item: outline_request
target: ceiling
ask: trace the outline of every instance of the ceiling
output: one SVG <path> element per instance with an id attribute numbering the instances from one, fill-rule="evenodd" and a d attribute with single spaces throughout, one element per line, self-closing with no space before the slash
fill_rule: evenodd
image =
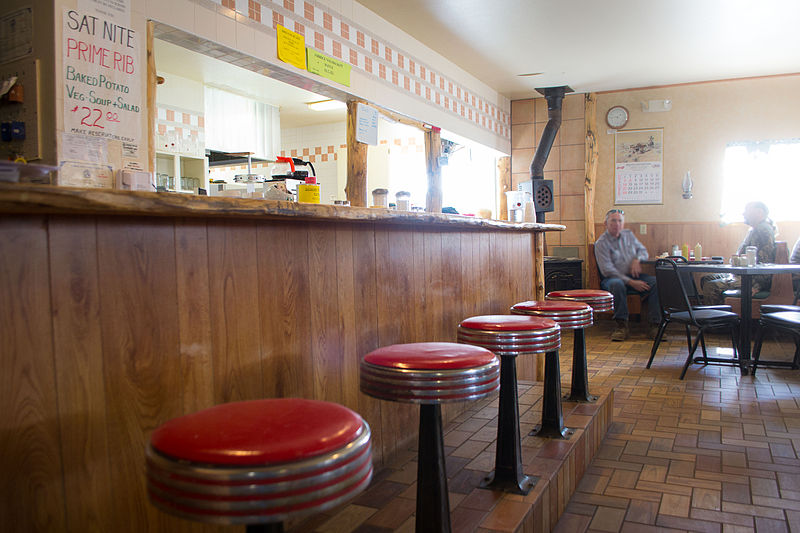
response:
<path id="1" fill-rule="evenodd" d="M 512 100 L 531 97 L 536 87 L 568 85 L 578 92 L 603 91 L 702 81 L 800 72 L 800 1 L 795 0 L 380 0 L 356 0 L 361 4 Z"/>
<path id="2" fill-rule="evenodd" d="M 327 111 L 313 111 L 308 108 L 307 103 L 329 99 L 328 97 L 319 95 L 270 78 L 266 76 L 158 39 L 154 43 L 154 53 L 158 75 L 164 77 L 167 85 L 170 81 L 170 75 L 175 75 L 221 89 L 225 89 L 244 96 L 278 106 L 280 110 L 281 128 L 294 128 L 336 122 L 344 122 L 346 118 L 346 109 Z"/>

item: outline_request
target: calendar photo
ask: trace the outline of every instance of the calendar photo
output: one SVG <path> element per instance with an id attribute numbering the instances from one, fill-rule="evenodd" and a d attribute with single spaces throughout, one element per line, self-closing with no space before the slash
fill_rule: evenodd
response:
<path id="1" fill-rule="evenodd" d="M 615 204 L 660 204 L 664 201 L 662 197 L 663 159 L 663 128 L 655 129 L 619 131 L 615 132 Z"/>

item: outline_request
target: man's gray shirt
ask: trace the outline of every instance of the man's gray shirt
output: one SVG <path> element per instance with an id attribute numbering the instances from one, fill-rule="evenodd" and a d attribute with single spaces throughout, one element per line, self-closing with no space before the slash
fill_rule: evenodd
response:
<path id="1" fill-rule="evenodd" d="M 649 256 L 646 249 L 630 230 L 622 230 L 617 238 L 611 236 L 606 230 L 597 241 L 594 248 L 598 268 L 604 278 L 620 278 L 626 283 L 631 279 L 629 275 L 631 262 L 635 259 L 646 260 Z"/>

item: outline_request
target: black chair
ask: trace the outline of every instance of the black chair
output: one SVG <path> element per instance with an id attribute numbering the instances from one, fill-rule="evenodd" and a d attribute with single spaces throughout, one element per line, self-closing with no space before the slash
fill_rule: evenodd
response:
<path id="1" fill-rule="evenodd" d="M 703 304 L 703 295 L 697 288 L 694 276 L 691 272 L 679 272 L 680 276 L 685 288 L 690 301 L 696 307 Z M 680 256 L 668 256 L 667 258 L 672 260 L 677 264 L 688 264 L 688 260 L 684 257 L 679 255 Z M 722 310 L 730 310 L 730 306 L 722 306 L 723 308 L 727 307 L 728 308 Z"/>
<path id="2" fill-rule="evenodd" d="M 764 335 L 767 328 L 775 328 L 790 333 L 795 339 L 796 346 L 793 360 L 790 364 L 772 361 L 771 364 L 778 364 L 782 366 L 789 366 L 793 369 L 800 369 L 800 307 L 792 306 L 775 305 L 773 306 L 762 306 L 762 313 L 759 323 L 760 327 L 755 340 L 752 373 L 754 376 L 759 362 Z M 779 309 L 781 308 L 794 308 L 789 310 Z M 765 309 L 768 307 L 776 308 L 778 309 Z"/>
<path id="3" fill-rule="evenodd" d="M 735 364 L 739 363 L 737 348 L 738 328 L 740 320 L 738 315 L 723 308 L 726 306 L 691 306 L 679 268 L 673 259 L 657 259 L 655 270 L 657 287 L 661 308 L 662 317 L 647 366 L 650 368 L 658 347 L 668 324 L 673 321 L 685 325 L 689 353 L 680 376 L 683 379 L 699 343 L 702 343 L 703 357 L 697 360 L 707 365 L 709 362 Z M 717 328 L 726 328 L 730 330 L 734 354 L 733 359 L 709 358 L 705 350 L 704 331 Z M 699 330 L 693 343 L 691 337 L 691 329 L 692 325 Z"/>

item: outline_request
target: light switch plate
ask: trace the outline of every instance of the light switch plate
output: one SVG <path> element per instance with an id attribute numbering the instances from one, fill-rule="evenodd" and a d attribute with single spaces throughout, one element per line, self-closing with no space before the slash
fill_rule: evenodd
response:
<path id="1" fill-rule="evenodd" d="M 640 234 L 644 235 L 647 234 L 647 225 L 645 224 L 640 224 L 639 226 Z"/>

